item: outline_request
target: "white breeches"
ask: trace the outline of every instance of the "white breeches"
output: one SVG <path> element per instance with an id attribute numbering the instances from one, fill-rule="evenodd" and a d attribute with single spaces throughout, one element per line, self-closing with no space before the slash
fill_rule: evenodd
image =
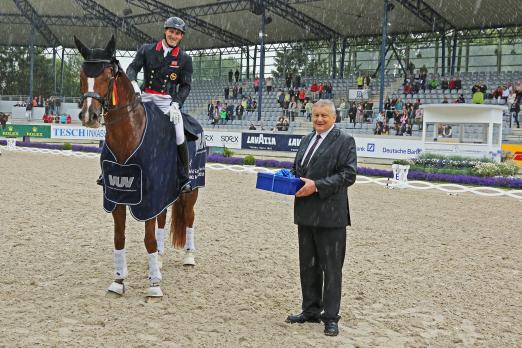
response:
<path id="1" fill-rule="evenodd" d="M 169 115 L 170 111 L 170 107 L 172 100 L 171 96 L 169 95 L 153 94 L 144 92 L 141 95 L 142 102 L 153 102 L 161 110 L 166 114 Z M 176 144 L 179 145 L 185 141 L 183 119 L 177 124 L 175 124 L 176 134 Z"/>

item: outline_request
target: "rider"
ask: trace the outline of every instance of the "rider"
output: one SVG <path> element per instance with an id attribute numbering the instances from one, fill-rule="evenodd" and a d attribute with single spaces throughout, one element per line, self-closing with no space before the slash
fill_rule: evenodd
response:
<path id="1" fill-rule="evenodd" d="M 140 95 L 143 102 L 152 102 L 168 115 L 175 126 L 176 134 L 176 142 L 178 149 L 178 156 L 183 167 L 183 176 L 180 181 L 181 192 L 190 191 L 189 170 L 189 154 L 184 132 L 183 120 L 180 109 L 188 96 L 190 91 L 193 70 L 191 57 L 180 48 L 179 44 L 183 38 L 187 28 L 185 23 L 180 17 L 169 17 L 164 24 L 164 35 L 162 40 L 154 44 L 145 44 L 138 51 L 133 61 L 128 67 L 126 73 L 132 84 L 136 93 Z M 142 92 L 137 82 L 137 73 L 144 68 L 144 87 Z"/>

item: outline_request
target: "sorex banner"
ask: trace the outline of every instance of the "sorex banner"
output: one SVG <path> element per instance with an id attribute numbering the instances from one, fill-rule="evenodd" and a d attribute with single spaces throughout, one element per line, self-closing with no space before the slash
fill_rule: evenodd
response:
<path id="1" fill-rule="evenodd" d="M 26 136 L 40 138 L 50 138 L 50 129 L 51 129 L 50 125 L 7 125 L 4 130 L 0 128 L 0 137 L 9 137 L 13 138 Z"/>
<path id="2" fill-rule="evenodd" d="M 209 130 L 205 130 L 204 135 L 205 133 L 206 146 L 209 147 L 213 146 L 216 147 L 225 147 L 233 149 L 241 149 L 241 132 L 230 132 Z"/>
<path id="3" fill-rule="evenodd" d="M 294 135 L 275 133 L 265 133 L 249 132 L 247 133 L 242 133 L 242 139 L 241 148 L 244 149 L 278 151 L 297 152 L 303 135 Z"/>
<path id="4" fill-rule="evenodd" d="M 51 130 L 51 138 L 58 139 L 73 139 L 96 140 L 105 140 L 105 127 L 95 128 L 90 128 L 79 126 L 70 126 L 52 125 Z"/>

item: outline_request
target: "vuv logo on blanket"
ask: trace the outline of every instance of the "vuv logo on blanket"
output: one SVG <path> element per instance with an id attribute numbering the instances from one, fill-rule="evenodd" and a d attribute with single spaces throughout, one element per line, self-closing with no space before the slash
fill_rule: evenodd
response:
<path id="1" fill-rule="evenodd" d="M 135 178 L 133 177 L 121 177 L 110 175 L 109 176 L 109 185 L 111 186 L 115 186 L 119 188 L 131 188 L 133 182 Z"/>

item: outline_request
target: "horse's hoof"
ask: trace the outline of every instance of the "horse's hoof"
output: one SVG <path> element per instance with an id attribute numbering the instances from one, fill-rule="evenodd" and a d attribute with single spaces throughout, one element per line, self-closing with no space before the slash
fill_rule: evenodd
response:
<path id="1" fill-rule="evenodd" d="M 150 286 L 147 291 L 147 292 L 146 296 L 149 297 L 155 297 L 153 298 L 163 297 L 163 293 L 160 287 L 161 286 Z"/>
<path id="2" fill-rule="evenodd" d="M 124 284 L 115 282 L 113 282 L 109 287 L 107 290 L 108 292 L 113 293 L 120 295 L 120 296 L 124 294 L 125 290 Z"/>
<path id="3" fill-rule="evenodd" d="M 194 252 L 192 251 L 188 251 L 188 249 L 185 253 L 183 260 L 183 265 L 186 266 L 195 266 L 195 261 Z"/>

